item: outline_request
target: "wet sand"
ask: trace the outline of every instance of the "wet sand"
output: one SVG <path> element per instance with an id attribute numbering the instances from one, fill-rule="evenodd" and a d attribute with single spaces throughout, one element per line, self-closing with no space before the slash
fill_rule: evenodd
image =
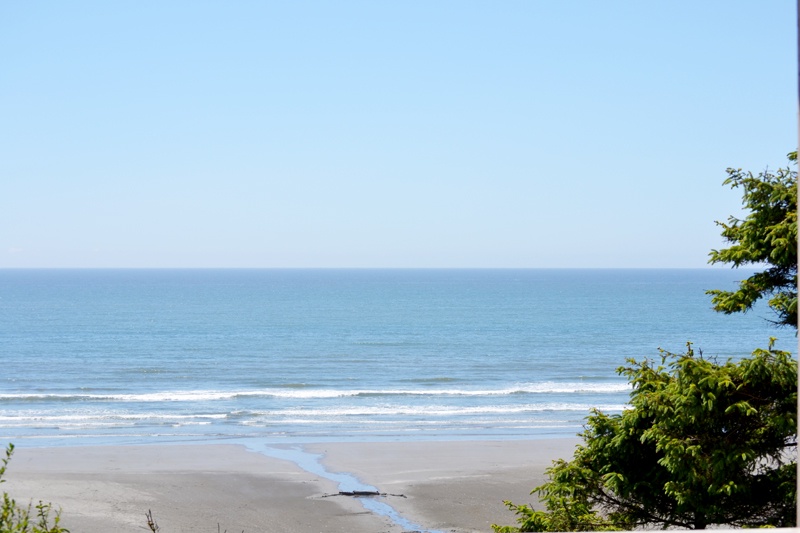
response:
<path id="1" fill-rule="evenodd" d="M 338 483 L 306 471 L 293 462 L 268 456 L 235 444 L 200 444 L 196 445 L 171 445 L 29 448 L 18 447 L 9 465 L 3 488 L 21 503 L 49 501 L 62 509 L 62 524 L 74 533 L 147 532 L 145 513 L 151 509 L 162 533 L 183 532 L 231 532 L 296 532 L 399 533 L 410 529 L 386 517 L 367 510 L 358 499 L 338 495 Z M 393 507 L 400 516 L 423 529 L 450 532 L 490 531 L 491 523 L 513 524 L 515 518 L 501 503 L 507 499 L 520 503 L 534 502 L 529 490 L 543 481 L 543 472 L 555 458 L 571 456 L 577 439 L 545 439 L 504 441 L 391 442 L 310 444 L 302 446 L 303 451 L 322 455 L 320 461 L 330 473 L 346 472 L 388 495 L 376 499 Z"/>

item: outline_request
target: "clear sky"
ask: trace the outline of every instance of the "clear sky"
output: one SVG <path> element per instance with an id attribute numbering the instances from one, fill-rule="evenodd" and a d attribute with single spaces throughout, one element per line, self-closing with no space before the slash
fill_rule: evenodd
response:
<path id="1" fill-rule="evenodd" d="M 722 186 L 727 166 L 758 170 L 786 165 L 785 154 L 797 146 L 796 17 L 794 1 L 571 1 L 372 0 L 368 1 L 10 1 L 0 5 L 0 267 L 705 267 L 709 250 L 722 245 L 715 222 L 740 211 L 740 192 Z"/>

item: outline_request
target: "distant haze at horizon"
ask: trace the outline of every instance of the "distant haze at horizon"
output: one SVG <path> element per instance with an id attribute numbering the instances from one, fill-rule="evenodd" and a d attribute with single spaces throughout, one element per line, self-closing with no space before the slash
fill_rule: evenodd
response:
<path id="1" fill-rule="evenodd" d="M 356 271 L 360 270 L 369 271 L 393 270 L 404 271 L 483 271 L 501 271 L 505 270 L 512 271 L 516 270 L 523 271 L 568 271 L 572 270 L 601 271 L 631 271 L 684 270 L 688 271 L 721 270 L 729 270 L 746 274 L 752 273 L 759 270 L 759 265 L 750 265 L 737 268 L 716 265 L 701 267 L 468 267 L 336 267 L 215 267 L 211 266 L 169 267 L 0 267 L 0 270 L 74 270 L 78 271 L 83 270 L 89 271 L 94 270 L 154 270 L 177 271 L 184 270 L 188 271 L 197 270 L 273 270 L 278 271 L 327 270 Z"/>

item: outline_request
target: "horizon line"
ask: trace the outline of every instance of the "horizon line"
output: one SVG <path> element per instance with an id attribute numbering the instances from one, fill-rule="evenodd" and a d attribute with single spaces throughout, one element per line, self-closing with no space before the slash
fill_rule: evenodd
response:
<path id="1" fill-rule="evenodd" d="M 544 267 L 501 267 L 447 266 L 442 267 L 412 266 L 389 267 L 383 266 L 317 266 L 313 267 L 303 266 L 242 267 L 222 266 L 42 266 L 0 266 L 0 270 L 134 270 L 747 270 L 760 268 L 756 265 L 741 267 L 731 267 L 710 265 L 701 267 L 681 266 L 591 266 L 582 267 L 568 266 Z"/>

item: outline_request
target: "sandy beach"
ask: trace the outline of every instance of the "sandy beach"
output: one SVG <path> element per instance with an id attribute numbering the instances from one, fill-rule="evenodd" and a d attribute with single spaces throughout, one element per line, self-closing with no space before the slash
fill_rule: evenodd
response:
<path id="1" fill-rule="evenodd" d="M 359 499 L 338 495 L 339 483 L 310 472 L 289 460 L 269 456 L 236 444 L 172 445 L 34 448 L 18 447 L 8 469 L 3 487 L 20 503 L 49 501 L 62 509 L 62 524 L 74 533 L 146 532 L 145 512 L 152 510 L 162 533 L 219 531 L 255 533 L 293 531 L 297 532 L 398 533 L 412 529 L 392 518 L 367 510 Z M 321 455 L 319 461 L 329 473 L 349 473 L 387 495 L 374 499 L 392 507 L 403 520 L 427 530 L 463 533 L 490 530 L 491 523 L 513 524 L 513 515 L 504 508 L 502 501 L 531 502 L 530 490 L 543 480 L 543 471 L 554 458 L 571 456 L 577 439 L 500 441 L 392 442 L 308 444 L 301 447 L 304 452 Z"/>

